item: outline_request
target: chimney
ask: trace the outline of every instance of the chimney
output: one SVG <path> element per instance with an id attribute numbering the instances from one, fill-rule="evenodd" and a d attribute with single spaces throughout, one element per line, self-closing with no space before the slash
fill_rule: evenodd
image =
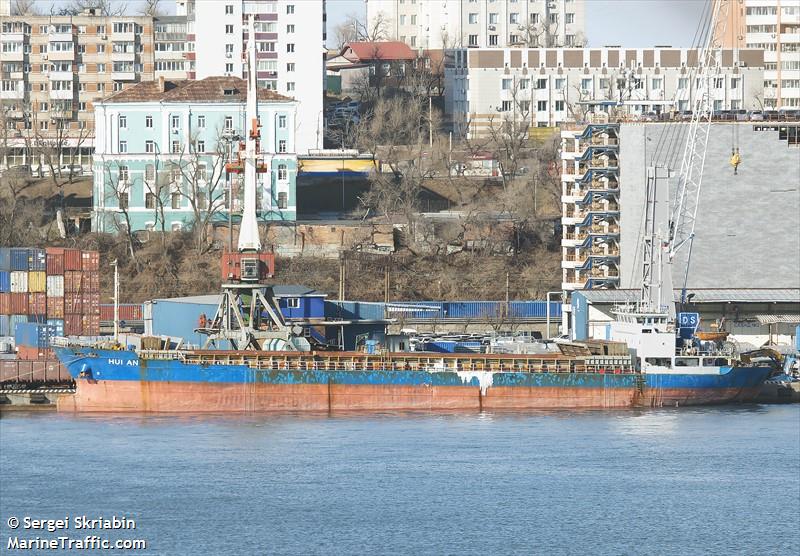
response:
<path id="1" fill-rule="evenodd" d="M 166 92 L 165 91 L 165 80 L 163 75 L 162 75 L 158 77 L 158 90 L 162 93 Z"/>

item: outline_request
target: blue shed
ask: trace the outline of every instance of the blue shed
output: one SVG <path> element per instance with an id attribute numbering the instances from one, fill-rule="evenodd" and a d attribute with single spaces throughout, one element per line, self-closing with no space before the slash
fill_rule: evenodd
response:
<path id="1" fill-rule="evenodd" d="M 589 311 L 587 298 L 579 291 L 572 292 L 571 306 L 572 304 L 573 326 L 573 334 L 575 340 L 586 340 L 589 335 Z"/>
<path id="2" fill-rule="evenodd" d="M 289 285 L 285 286 L 274 286 L 273 291 L 279 305 L 281 312 L 285 319 L 290 320 L 309 320 L 316 319 L 321 320 L 325 318 L 325 299 L 328 295 L 319 291 L 303 286 L 298 286 Z"/>

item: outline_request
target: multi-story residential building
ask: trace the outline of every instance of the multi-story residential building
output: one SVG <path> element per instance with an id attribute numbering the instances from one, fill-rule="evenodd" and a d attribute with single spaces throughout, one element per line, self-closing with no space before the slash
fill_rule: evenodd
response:
<path id="1" fill-rule="evenodd" d="M 176 13 L 187 16 L 189 26 L 187 58 L 195 70 L 190 69 L 189 77 L 200 79 L 210 76 L 225 75 L 244 77 L 246 71 L 242 56 L 247 38 L 246 24 L 248 16 L 255 15 L 259 86 L 298 100 L 301 106 L 296 123 L 297 152 L 304 155 L 310 149 L 323 148 L 324 119 L 323 104 L 325 73 L 325 0 L 224 0 L 212 1 L 178 0 Z"/>
<path id="2" fill-rule="evenodd" d="M 506 47 L 514 45 L 532 47 L 581 46 L 585 45 L 584 10 L 584 0 L 366 0 L 366 23 L 371 32 L 388 35 L 369 38 L 401 40 L 413 47 L 428 49 L 442 49 L 464 47 Z"/>
<path id="3" fill-rule="evenodd" d="M 153 23 L 154 35 L 154 69 L 156 77 L 163 77 L 170 80 L 187 79 L 194 71 L 194 60 L 189 59 L 190 48 L 194 43 L 187 40 L 188 32 L 187 16 L 158 16 Z"/>
<path id="4" fill-rule="evenodd" d="M 141 80 L 152 80 L 154 76 L 152 17 L 96 16 L 93 10 L 87 10 L 76 16 L 7 16 L 0 23 L 1 118 L 4 129 L 0 167 L 27 164 L 34 166 L 59 166 L 63 164 L 88 164 L 93 145 L 93 104 L 99 99 Z"/>
<path id="5" fill-rule="evenodd" d="M 456 135 L 470 137 L 488 134 L 493 127 L 508 121 L 529 122 L 531 126 L 545 127 L 581 120 L 590 104 L 600 105 L 605 110 L 619 110 L 634 118 L 646 114 L 690 110 L 697 88 L 691 86 L 691 69 L 697 65 L 698 51 L 691 49 L 658 48 L 642 49 L 602 48 L 594 49 L 462 49 L 447 50 L 445 54 L 445 112 Z M 712 78 L 713 110 L 760 109 L 763 92 L 764 52 L 758 48 L 722 51 L 720 72 Z"/>
<path id="6" fill-rule="evenodd" d="M 726 18 L 719 39 L 723 46 L 729 48 L 757 48 L 764 50 L 764 83 L 763 106 L 768 109 L 784 108 L 795 109 L 800 108 L 800 0 L 716 0 L 722 3 Z"/>
<path id="7" fill-rule="evenodd" d="M 194 224 L 198 218 L 205 224 L 238 208 L 237 201 L 242 191 L 239 174 L 226 171 L 226 164 L 236 164 L 239 141 L 249 130 L 249 122 L 245 122 L 247 83 L 239 77 L 209 77 L 204 79 L 171 82 L 163 79 L 139 83 L 96 104 L 96 139 L 94 161 L 94 192 L 93 230 L 113 233 L 127 226 L 132 230 L 173 230 Z M 261 135 L 257 197 L 259 219 L 266 221 L 293 221 L 296 216 L 296 125 L 298 102 L 273 91 L 259 90 L 259 114 Z"/>

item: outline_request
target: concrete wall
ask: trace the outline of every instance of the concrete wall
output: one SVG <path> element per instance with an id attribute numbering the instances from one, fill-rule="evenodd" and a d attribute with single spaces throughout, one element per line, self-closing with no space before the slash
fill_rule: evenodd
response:
<path id="1" fill-rule="evenodd" d="M 688 284 L 689 288 L 799 288 L 800 283 L 800 148 L 791 147 L 772 130 L 754 131 L 754 124 L 712 124 L 703 177 Z M 622 124 L 620 130 L 621 288 L 637 287 L 641 257 L 639 241 L 644 201 L 646 167 L 656 160 L 679 171 L 687 124 Z M 742 162 L 735 177 L 729 163 L 733 137 L 737 133 Z M 679 255 L 674 273 L 674 287 L 681 287 L 686 253 L 685 248 Z M 677 179 L 670 179 L 671 193 L 674 199 Z M 672 154 L 668 156 L 670 142 L 673 146 Z"/>

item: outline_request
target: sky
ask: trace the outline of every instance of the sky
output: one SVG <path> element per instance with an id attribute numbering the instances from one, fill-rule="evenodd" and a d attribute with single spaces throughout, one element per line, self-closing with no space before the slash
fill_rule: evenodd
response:
<path id="1" fill-rule="evenodd" d="M 586 10 L 586 30 L 590 46 L 618 45 L 625 47 L 647 47 L 657 45 L 670 45 L 676 47 L 686 47 L 691 46 L 704 0 L 585 0 Z M 364 0 L 327 0 L 328 28 L 329 37 L 333 36 L 332 29 L 350 14 L 366 15 Z M 40 12 L 49 12 L 51 6 L 68 3 L 68 0 L 38 0 Z M 135 0 L 114 0 L 127 4 L 129 13 L 136 13 L 140 8 L 142 2 Z M 174 4 L 173 0 L 161 0 L 168 10 L 173 11 Z M 225 0 L 197 0 L 221 2 Z"/>

